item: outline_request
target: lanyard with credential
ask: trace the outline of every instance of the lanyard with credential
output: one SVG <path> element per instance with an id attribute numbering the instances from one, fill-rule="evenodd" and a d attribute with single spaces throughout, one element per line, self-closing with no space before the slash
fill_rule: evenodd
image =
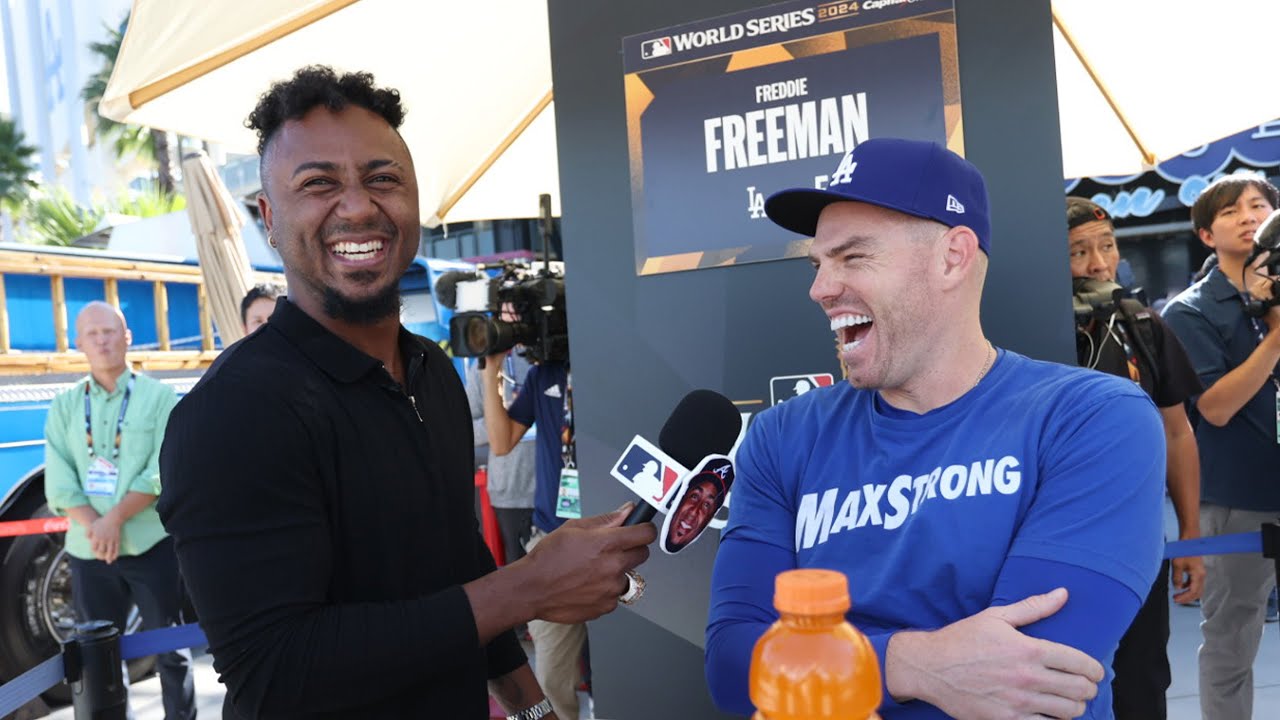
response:
<path id="1" fill-rule="evenodd" d="M 132 373 L 125 387 L 116 428 L 112 453 L 113 460 L 119 456 L 122 437 L 122 426 L 130 399 L 135 377 Z M 85 386 L 84 400 L 86 431 L 88 447 L 88 453 L 91 458 L 95 455 L 91 417 L 90 385 L 92 381 L 87 380 Z"/>
<path id="2" fill-rule="evenodd" d="M 576 439 L 574 435 L 574 425 L 572 395 L 571 375 L 566 371 L 565 390 L 563 395 L 564 421 L 561 432 L 562 447 L 561 452 L 563 469 L 576 469 Z"/>

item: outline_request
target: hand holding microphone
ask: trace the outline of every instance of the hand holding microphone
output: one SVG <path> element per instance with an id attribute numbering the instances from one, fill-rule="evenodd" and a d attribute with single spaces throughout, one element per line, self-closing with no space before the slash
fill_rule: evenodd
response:
<path id="1" fill-rule="evenodd" d="M 649 558 L 649 546 L 658 536 L 658 529 L 648 521 L 655 516 L 654 506 L 639 500 L 632 509 L 630 503 L 609 514 L 569 521 L 536 544 L 522 562 L 530 568 L 526 590 L 537 618 L 562 623 L 575 623 L 593 619 L 614 610 L 619 602 L 630 604 L 642 596 L 644 581 L 633 569 Z M 682 517 L 695 519 L 678 526 L 672 543 L 662 545 L 667 552 L 674 552 L 688 545 L 699 535 L 720 505 L 732 479 L 732 469 L 724 455 L 731 450 L 741 430 L 741 416 L 730 400 L 710 390 L 694 390 L 681 400 L 662 428 L 659 437 L 661 452 L 669 456 L 668 460 L 694 471 L 686 471 L 679 479 L 700 478 L 699 483 L 681 482 L 679 487 L 664 488 L 678 493 L 686 484 L 697 501 Z M 718 495 L 718 504 L 707 505 L 712 495 Z M 701 482 L 713 477 L 717 482 Z"/>
<path id="2" fill-rule="evenodd" d="M 534 613 L 539 619 L 568 624 L 592 620 L 615 609 L 620 599 L 628 593 L 634 580 L 627 579 L 629 573 L 649 557 L 648 545 L 656 539 L 657 529 L 647 523 L 631 527 L 621 527 L 630 509 L 629 503 L 608 514 L 568 521 L 537 543 L 523 561 L 532 565 L 529 593 L 535 600 Z"/>

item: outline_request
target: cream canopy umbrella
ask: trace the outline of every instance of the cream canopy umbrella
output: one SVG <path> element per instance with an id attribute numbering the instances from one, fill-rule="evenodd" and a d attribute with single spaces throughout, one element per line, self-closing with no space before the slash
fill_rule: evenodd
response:
<path id="1" fill-rule="evenodd" d="M 243 244 L 240 229 L 245 223 L 245 219 L 206 155 L 200 151 L 187 156 L 182 165 L 188 212 L 197 248 L 206 293 L 214 321 L 224 347 L 240 339 L 244 333 L 239 311 L 240 303 L 253 284 L 252 269 Z"/>
<path id="2" fill-rule="evenodd" d="M 1189 150 L 1280 117 L 1280 96 L 1270 83 L 1275 29 L 1280 27 L 1280 2 L 1269 0 L 1055 0 L 1052 4 L 1064 173 L 1067 178 L 1138 173 Z"/>
<path id="3" fill-rule="evenodd" d="M 379 84 L 400 89 L 408 113 L 401 131 L 412 152 L 418 176 L 423 221 L 431 227 L 441 222 L 508 217 L 538 217 L 538 194 L 553 193 L 553 211 L 558 214 L 558 182 L 546 6 L 531 0 L 492 0 L 484 3 L 420 0 L 135 0 L 127 33 L 100 110 L 104 115 L 222 143 L 229 151 L 254 152 L 257 138 L 242 123 L 269 82 L 288 78 L 300 66 L 322 63 L 343 71 L 371 71 Z"/>
<path id="4" fill-rule="evenodd" d="M 425 221 L 537 216 L 537 194 L 558 192 L 546 3 L 533 0 L 492 0 L 486 3 L 410 0 L 135 0 L 131 22 L 101 107 L 108 118 L 167 129 L 251 151 L 254 142 L 242 121 L 269 81 L 285 78 L 301 65 L 319 63 L 373 72 L 381 84 L 401 89 L 409 111 L 403 133 L 416 159 Z M 1280 1 L 1261 0 L 1053 0 L 1052 9 L 1065 177 L 1134 173 L 1203 144 L 1280 117 L 1280 97 L 1262 81 L 1271 62 L 1269 36 L 1280 23 Z"/>

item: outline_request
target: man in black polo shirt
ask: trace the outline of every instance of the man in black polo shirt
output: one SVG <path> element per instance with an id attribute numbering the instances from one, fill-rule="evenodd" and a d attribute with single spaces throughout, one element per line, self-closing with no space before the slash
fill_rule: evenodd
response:
<path id="1" fill-rule="evenodd" d="M 1132 303 L 1111 312 L 1094 315 L 1076 330 L 1079 365 L 1135 380 L 1152 398 L 1162 415 L 1166 439 L 1166 484 L 1178 519 L 1180 540 L 1199 537 L 1199 463 L 1195 439 L 1182 403 L 1202 391 L 1201 385 L 1183 347 L 1155 312 Z M 1205 572 L 1201 558 L 1181 558 L 1164 562 L 1144 604 L 1118 646 L 1113 662 L 1113 706 L 1117 720 L 1136 718 L 1155 720 L 1166 718 L 1165 695 L 1171 681 L 1167 650 L 1169 634 L 1169 587 L 1170 565 L 1178 602 L 1192 602 L 1200 596 Z M 1066 198 L 1070 264 L 1074 283 L 1080 288 L 1082 279 L 1115 284 L 1119 253 L 1110 215 L 1100 206 L 1082 197 Z"/>
<path id="2" fill-rule="evenodd" d="M 510 628 L 535 618 L 565 623 L 581 622 L 611 611 L 632 584 L 623 573 L 644 561 L 657 532 L 652 525 L 618 528 L 629 509 L 566 524 L 520 561 L 496 571 L 474 521 L 472 480 L 473 440 L 465 391 L 448 358 L 436 345 L 408 333 L 399 323 L 399 281 L 419 245 L 418 191 L 410 152 L 396 130 L 404 116 L 396 91 L 374 87 L 372 77 L 310 66 L 264 93 L 248 122 L 258 132 L 264 195 L 258 201 L 270 242 L 280 250 L 289 289 L 264 328 L 226 350 L 171 415 L 160 462 L 167 483 L 159 505 L 228 694 L 227 715 L 246 718 L 488 718 L 486 687 L 520 720 L 554 717 Z"/>

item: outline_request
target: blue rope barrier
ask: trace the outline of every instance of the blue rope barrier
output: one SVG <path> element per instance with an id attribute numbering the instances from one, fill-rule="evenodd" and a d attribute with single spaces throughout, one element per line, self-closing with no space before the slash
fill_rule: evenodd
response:
<path id="1" fill-rule="evenodd" d="M 0 686 L 0 717 L 8 716 L 29 702 L 65 679 L 64 657 L 59 653 L 8 682 Z M 201 628 L 196 623 L 140 632 L 123 636 L 120 641 L 121 655 L 124 661 L 206 644 L 207 640 Z"/>
<path id="2" fill-rule="evenodd" d="M 30 669 L 12 680 L 0 686 L 0 717 L 5 717 L 15 712 L 30 701 L 64 680 L 65 673 L 62 655 L 60 654 L 52 657 Z"/>
<path id="3" fill-rule="evenodd" d="M 207 644 L 207 638 L 197 623 L 132 633 L 121 637 L 120 644 L 122 658 L 126 660 L 169 652 L 177 649 L 193 647 Z"/>
<path id="4" fill-rule="evenodd" d="M 1211 555 L 1247 553 L 1262 553 L 1262 540 L 1260 531 L 1230 534 L 1166 543 L 1164 555 L 1165 559 Z"/>

